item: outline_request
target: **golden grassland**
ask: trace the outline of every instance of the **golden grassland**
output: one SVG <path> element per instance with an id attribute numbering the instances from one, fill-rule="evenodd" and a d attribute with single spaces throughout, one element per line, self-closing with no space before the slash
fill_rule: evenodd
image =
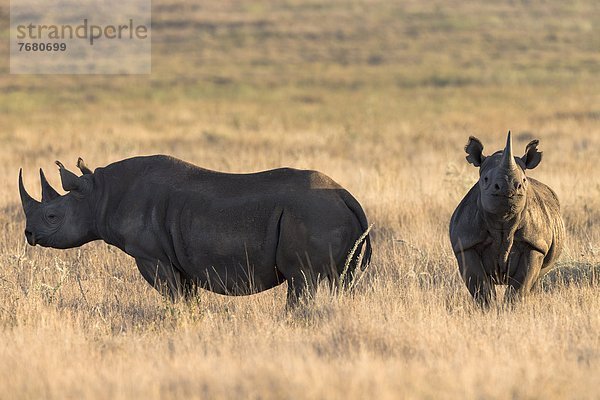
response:
<path id="1" fill-rule="evenodd" d="M 411 1 L 308 1 L 260 2 L 216 1 L 194 6 L 175 0 L 153 0 L 153 73 L 148 76 L 21 76 L 0 74 L 0 209 L 0 398 L 596 398 L 600 397 L 600 302 L 598 273 L 600 262 L 600 45 L 598 33 L 599 7 L 594 1 L 503 2 Z M 58 159 L 73 168 L 78 155 L 94 168 L 135 154 L 166 153 L 214 170 L 247 172 L 282 166 L 319 169 L 346 187 L 360 200 L 373 224 L 374 254 L 372 264 L 354 294 L 331 295 L 323 286 L 314 305 L 292 313 L 284 312 L 285 287 L 246 297 L 225 297 L 204 292 L 194 302 L 169 304 L 144 282 L 130 257 L 101 242 L 66 251 L 27 247 L 17 188 L 18 167 L 23 167 L 26 187 L 39 197 L 38 167 L 43 167 L 52 184 L 60 186 L 53 162 Z M 515 134 L 515 147 L 523 150 L 529 140 L 539 137 L 545 160 L 531 175 L 550 185 L 560 197 L 569 238 L 557 269 L 544 279 L 544 289 L 510 310 L 498 304 L 488 312 L 477 311 L 458 275 L 446 228 L 453 209 L 477 177 L 477 170 L 465 162 L 463 148 L 469 135 L 481 137 L 489 154 L 502 146 L 508 128 Z M 3 4 L 1 15 L 8 16 L 8 4 Z"/>

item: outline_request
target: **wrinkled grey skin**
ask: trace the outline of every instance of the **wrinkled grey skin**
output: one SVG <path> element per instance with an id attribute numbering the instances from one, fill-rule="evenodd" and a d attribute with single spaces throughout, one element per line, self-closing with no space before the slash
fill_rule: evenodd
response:
<path id="1" fill-rule="evenodd" d="M 78 166 L 84 175 L 78 177 L 58 162 L 63 188 L 70 193 L 61 196 L 49 185 L 41 170 L 42 203 L 32 199 L 25 190 L 20 171 L 19 184 L 21 198 L 27 221 L 25 233 L 29 244 L 64 249 L 100 239 L 119 248 L 134 258 L 143 277 L 155 288 L 163 290 L 174 300 L 193 295 L 199 286 L 220 294 L 239 295 L 254 293 L 288 282 L 288 304 L 293 304 L 303 295 L 313 295 L 320 278 L 327 277 L 334 283 L 339 281 L 349 252 L 367 227 L 367 219 L 360 205 L 352 195 L 326 176 L 318 172 L 284 168 L 249 174 L 229 174 L 206 170 L 168 156 L 158 155 L 126 159 L 92 171 L 79 159 Z M 362 268 L 367 265 L 371 252 L 370 240 L 367 235 Z M 358 261 L 357 253 L 351 261 L 349 271 L 344 277 L 350 279 Z"/>
<path id="2" fill-rule="evenodd" d="M 480 169 L 480 178 L 456 208 L 450 222 L 450 239 L 459 266 L 459 270 L 472 296 L 480 304 L 486 307 L 495 296 L 494 284 L 507 284 L 506 300 L 510 301 L 527 294 L 539 278 L 548 271 L 561 253 L 565 233 L 557 196 L 549 187 L 538 181 L 527 177 L 525 171 L 536 167 L 541 161 L 542 153 L 537 150 L 538 139 L 527 144 L 525 155 L 521 157 L 513 157 L 511 135 L 509 131 L 505 149 L 488 156 L 483 156 L 483 145 L 477 138 L 471 137 L 466 147 L 467 161 Z"/>

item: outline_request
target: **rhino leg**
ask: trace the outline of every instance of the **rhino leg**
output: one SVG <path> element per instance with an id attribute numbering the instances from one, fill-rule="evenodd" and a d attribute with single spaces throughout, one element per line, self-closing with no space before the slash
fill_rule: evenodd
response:
<path id="1" fill-rule="evenodd" d="M 292 212 L 284 210 L 279 222 L 279 235 L 276 253 L 276 262 L 277 270 L 281 273 L 288 283 L 288 290 L 287 303 L 288 307 L 292 307 L 304 300 L 311 300 L 316 294 L 319 280 L 325 278 L 331 262 L 328 242 L 321 237 L 328 232 L 321 232 L 317 235 L 318 230 L 309 228 L 310 224 L 301 217 L 296 217 Z"/>
<path id="2" fill-rule="evenodd" d="M 315 264 L 312 263 L 318 261 L 311 258 L 306 252 L 303 257 L 296 252 L 296 258 L 290 255 L 286 256 L 285 252 L 281 252 L 278 257 L 278 265 L 282 265 L 282 269 L 278 267 L 286 279 L 288 284 L 287 299 L 287 304 L 288 308 L 292 308 L 303 302 L 312 300 L 316 295 L 318 283 L 321 276 L 313 270 Z"/>
<path id="3" fill-rule="evenodd" d="M 170 263 L 166 263 L 160 260 L 152 261 L 136 258 L 136 263 L 141 274 L 148 283 L 157 290 L 164 294 L 168 295 L 171 300 L 175 302 L 180 300 L 185 297 L 189 290 L 186 290 L 186 283 L 182 278 L 180 272 L 175 269 Z"/>
<path id="4" fill-rule="evenodd" d="M 299 276 L 293 277 L 287 280 L 288 285 L 287 294 L 287 308 L 293 308 L 302 303 L 313 299 L 317 291 L 317 280 L 309 276 L 305 277 L 300 275 Z"/>
<path id="5" fill-rule="evenodd" d="M 492 300 L 495 298 L 495 289 L 491 282 L 490 278 L 485 272 L 481 258 L 477 252 L 471 249 L 456 254 L 459 266 L 459 271 L 471 295 L 476 302 L 483 307 L 487 308 Z"/>
<path id="6" fill-rule="evenodd" d="M 520 298 L 527 296 L 538 279 L 544 260 L 544 255 L 536 250 L 526 249 L 520 256 L 517 268 L 508 279 L 508 285 L 505 294 L 505 302 L 512 302 Z"/>

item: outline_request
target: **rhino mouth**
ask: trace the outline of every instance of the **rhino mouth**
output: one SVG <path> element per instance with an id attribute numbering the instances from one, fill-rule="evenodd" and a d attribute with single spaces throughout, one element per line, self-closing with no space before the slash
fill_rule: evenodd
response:
<path id="1" fill-rule="evenodd" d="M 520 197 L 524 196 L 521 194 L 513 193 L 511 194 L 492 194 L 493 197 L 511 199 Z"/>
<path id="2" fill-rule="evenodd" d="M 27 230 L 25 230 L 25 234 L 27 241 L 29 245 L 34 246 L 37 244 L 35 236 L 31 231 Z"/>

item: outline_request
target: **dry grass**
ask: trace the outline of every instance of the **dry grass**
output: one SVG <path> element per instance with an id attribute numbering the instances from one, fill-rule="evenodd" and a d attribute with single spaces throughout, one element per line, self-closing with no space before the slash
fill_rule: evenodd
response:
<path id="1" fill-rule="evenodd" d="M 600 301 L 598 276 L 600 261 L 600 80 L 600 57 L 597 27 L 600 11 L 595 1 L 490 3 L 357 1 L 253 3 L 245 5 L 233 0 L 193 7 L 173 0 L 153 1 L 153 74 L 147 77 L 0 76 L 0 156 L 0 226 L 0 398 L 598 398 L 600 394 Z M 93 167 L 136 154 L 167 153 L 209 168 L 230 171 L 251 171 L 284 165 L 322 170 L 349 189 L 361 201 L 374 225 L 374 262 L 354 295 L 331 296 L 323 289 L 314 306 L 289 315 L 284 312 L 285 287 L 248 297 L 230 298 L 203 292 L 196 303 L 171 305 L 144 283 L 131 258 L 101 242 L 68 251 L 26 247 L 17 188 L 17 169 L 23 165 L 29 191 L 39 194 L 37 168 L 42 166 L 56 187 L 59 180 L 52 162 L 58 158 L 71 167 L 80 155 Z M 501 147 L 507 129 L 515 131 L 516 147 L 521 148 L 533 137 L 540 138 L 545 161 L 531 175 L 553 186 L 562 202 L 568 237 L 559 270 L 545 280 L 545 289 L 510 311 L 500 306 L 485 314 L 474 309 L 457 274 L 447 235 L 447 223 L 454 208 L 476 178 L 477 171 L 465 163 L 462 149 L 469 134 L 481 137 L 489 153 Z"/>

